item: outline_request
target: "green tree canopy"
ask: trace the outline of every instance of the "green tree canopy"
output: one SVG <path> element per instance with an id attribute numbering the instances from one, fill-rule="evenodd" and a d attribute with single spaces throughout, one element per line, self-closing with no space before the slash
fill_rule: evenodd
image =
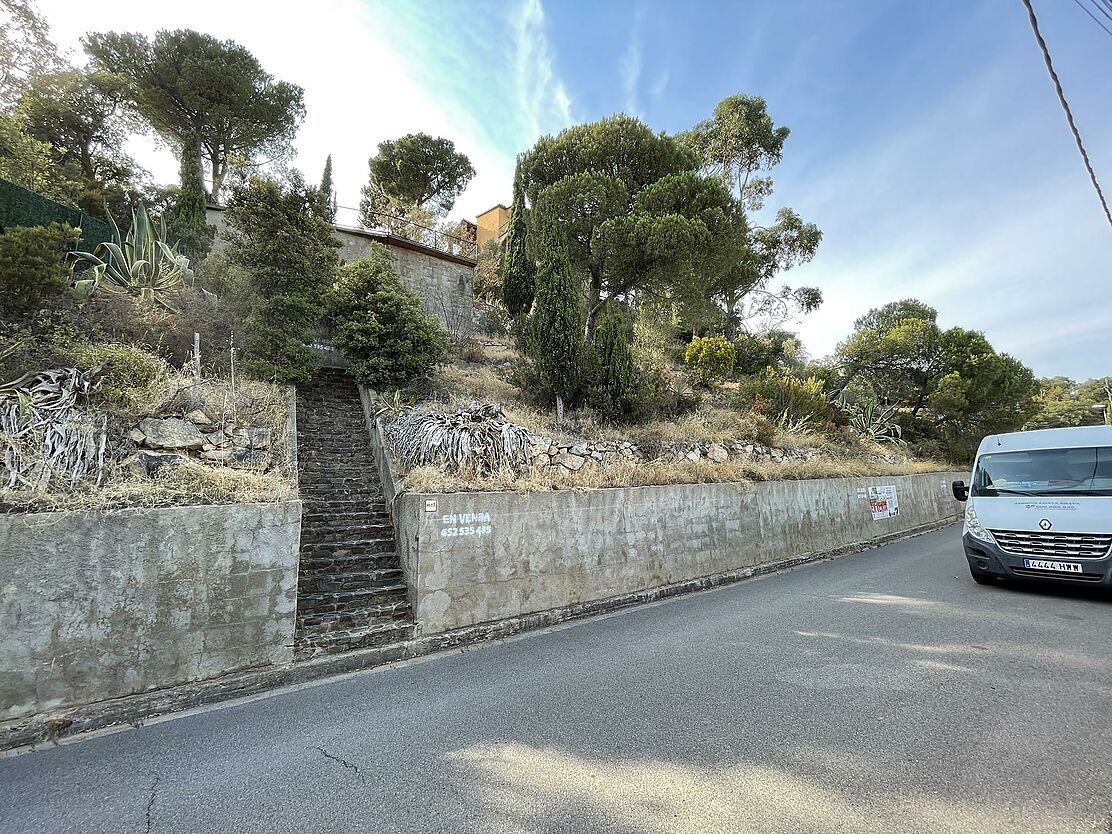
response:
<path id="1" fill-rule="evenodd" d="M 105 217 L 105 203 L 111 215 L 125 214 L 139 168 L 123 150 L 128 135 L 139 128 L 138 120 L 126 109 L 127 99 L 124 78 L 107 72 L 69 69 L 51 73 L 33 75 L 26 83 L 18 105 L 18 111 L 30 136 L 51 146 L 53 161 L 82 183 L 78 204 L 88 214 Z"/>
<path id="2" fill-rule="evenodd" d="M 231 163 L 238 160 L 249 163 L 263 155 L 271 162 L 292 155 L 291 141 L 304 115 L 303 88 L 272 78 L 248 50 L 232 41 L 221 41 L 209 35 L 190 30 L 159 31 L 152 40 L 135 33 L 93 33 L 82 41 L 97 66 L 127 78 L 129 95 L 138 111 L 164 140 L 178 148 L 183 159 L 197 159 L 198 167 L 207 162 L 211 175 L 211 197 L 218 201 Z"/>
<path id="3" fill-rule="evenodd" d="M 822 304 L 821 292 L 815 287 L 769 289 L 772 279 L 781 272 L 813 259 L 823 235 L 816 225 L 804 222 L 796 212 L 784 206 L 777 213 L 775 222 L 767 226 L 749 223 L 743 254 L 718 272 L 712 290 L 712 296 L 725 311 L 725 331 L 728 338 L 735 339 L 737 327 L 746 320 L 757 320 L 773 330 L 797 312 L 809 312 Z M 758 175 L 782 161 L 784 143 L 790 132 L 787 127 L 775 125 L 770 117 L 765 100 L 759 97 L 738 94 L 722 99 L 715 108 L 713 116 L 678 137 L 680 142 L 696 156 L 703 171 L 720 178 L 749 212 L 759 211 L 772 192 L 772 178 Z"/>
<path id="4" fill-rule="evenodd" d="M 422 133 L 415 133 L 379 143 L 377 154 L 369 159 L 370 178 L 363 190 L 362 208 L 365 215 L 388 210 L 387 204 L 392 203 L 400 212 L 411 206 L 443 217 L 453 208 L 456 199 L 476 173 L 467 156 L 457 151 L 451 140 Z"/>
<path id="5" fill-rule="evenodd" d="M 900 407 L 911 428 L 908 437 L 931 436 L 944 443 L 946 452 L 955 458 L 968 455 L 984 435 L 1019 429 L 1034 412 L 1038 387 L 1032 372 L 1012 356 L 997 352 L 981 333 L 956 327 L 943 331 L 937 323 L 937 311 L 913 298 L 879 307 L 857 320 L 855 333 L 837 349 L 842 369 L 841 389 L 858 380 L 869 384 L 883 402 Z"/>
<path id="6" fill-rule="evenodd" d="M 574 272 L 584 277 L 586 304 L 585 334 L 589 342 L 594 340 L 595 322 L 605 300 L 637 292 L 665 292 L 673 284 L 706 282 L 740 255 L 746 227 L 741 207 L 719 180 L 698 175 L 695 155 L 664 134 L 657 134 L 632 116 L 618 115 L 541 138 L 518 166 L 529 202 L 560 225 Z M 534 257 L 544 257 L 544 252 L 534 247 Z"/>
<path id="7" fill-rule="evenodd" d="M 1034 429 L 1099 425 L 1103 420 L 1103 413 L 1093 405 L 1106 404 L 1112 412 L 1112 378 L 1091 380 L 1085 383 L 1079 383 L 1066 377 L 1060 376 L 1039 380 L 1039 391 L 1035 398 L 1037 409 L 1024 425 L 1024 429 Z"/>
<path id="8" fill-rule="evenodd" d="M 0 108 L 15 104 L 22 92 L 22 87 L 26 80 L 36 73 L 49 73 L 61 70 L 65 67 L 50 36 L 49 27 L 30 0 L 0 0 Z"/>

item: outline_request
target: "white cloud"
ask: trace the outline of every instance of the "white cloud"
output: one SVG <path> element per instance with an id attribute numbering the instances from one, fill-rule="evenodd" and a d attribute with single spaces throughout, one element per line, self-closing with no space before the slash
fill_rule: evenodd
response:
<path id="1" fill-rule="evenodd" d="M 644 40 L 641 32 L 643 16 L 642 10 L 639 5 L 631 33 L 631 37 L 620 63 L 621 75 L 625 97 L 625 109 L 628 114 L 640 117 L 641 113 L 638 104 L 638 88 L 642 72 Z"/>
<path id="2" fill-rule="evenodd" d="M 537 136 L 552 129 L 552 125 L 564 126 L 572 123 L 572 100 L 564 84 L 556 75 L 551 47 L 545 32 L 544 13 L 540 0 L 525 0 L 514 19 L 514 64 L 516 84 L 516 99 L 531 135 Z"/>

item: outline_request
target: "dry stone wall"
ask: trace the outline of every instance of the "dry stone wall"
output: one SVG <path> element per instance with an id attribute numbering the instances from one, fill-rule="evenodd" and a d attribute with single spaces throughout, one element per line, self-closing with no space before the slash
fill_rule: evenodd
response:
<path id="1" fill-rule="evenodd" d="M 624 461 L 642 463 L 652 459 L 677 462 L 707 460 L 720 463 L 732 460 L 757 461 L 775 461 L 806 460 L 824 455 L 820 449 L 771 447 L 758 443 L 739 440 L 707 443 L 668 444 L 656 455 L 646 455 L 638 445 L 627 441 L 556 441 L 547 437 L 537 437 L 530 449 L 530 464 L 534 467 L 562 467 L 570 471 L 577 471 L 588 465 L 609 465 Z"/>

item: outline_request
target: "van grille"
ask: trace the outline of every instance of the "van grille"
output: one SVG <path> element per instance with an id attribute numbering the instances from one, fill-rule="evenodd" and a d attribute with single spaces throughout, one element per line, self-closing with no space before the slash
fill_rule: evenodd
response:
<path id="1" fill-rule="evenodd" d="M 992 534 L 1001 548 L 1009 552 L 1025 556 L 1046 557 L 1098 558 L 1107 556 L 1112 545 L 1112 534 L 1089 534 L 991 530 Z"/>

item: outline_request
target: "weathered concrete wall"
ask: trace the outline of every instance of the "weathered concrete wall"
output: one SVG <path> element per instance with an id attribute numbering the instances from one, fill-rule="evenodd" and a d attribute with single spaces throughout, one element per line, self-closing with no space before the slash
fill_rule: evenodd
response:
<path id="1" fill-rule="evenodd" d="M 399 551 L 409 553 L 419 635 L 622 595 L 634 591 L 854 546 L 958 518 L 962 508 L 950 494 L 949 481 L 965 473 L 940 473 L 897 477 L 767 482 L 745 487 L 735 484 L 705 484 L 537 493 L 460 493 L 441 495 L 400 494 L 394 504 Z M 875 521 L 865 491 L 868 486 L 896 485 L 900 515 Z"/>
<path id="2" fill-rule="evenodd" d="M 301 503 L 292 501 L 276 504 L 211 506 L 133 510 L 95 514 L 57 513 L 0 515 L 0 721 L 203 679 L 252 666 L 289 662 L 292 658 Z"/>

